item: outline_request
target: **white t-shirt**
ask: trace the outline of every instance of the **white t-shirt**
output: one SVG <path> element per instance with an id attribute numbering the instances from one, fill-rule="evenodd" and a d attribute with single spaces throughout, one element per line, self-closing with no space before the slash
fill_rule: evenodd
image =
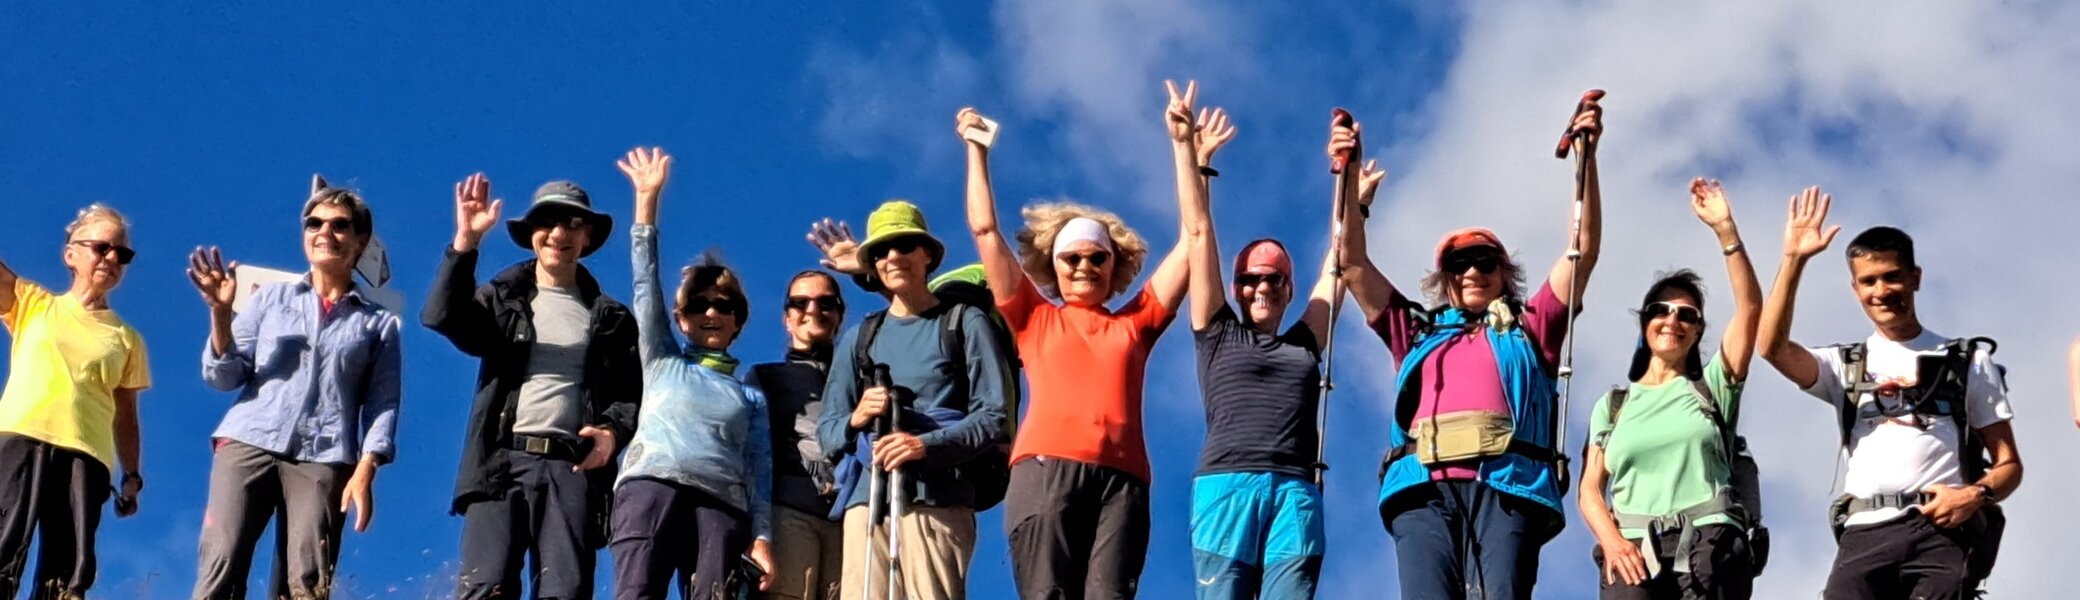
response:
<path id="1" fill-rule="evenodd" d="M 1958 454 L 1961 439 L 1950 417 L 1924 417 L 1927 428 L 1918 427 L 1910 415 L 1895 418 L 1882 416 L 1859 420 L 1852 426 L 1844 492 L 1859 497 L 1918 491 L 1930 485 L 1960 486 L 1971 483 L 1962 479 Z M 1975 430 L 2012 419 L 2013 415 L 1999 371 L 1988 352 L 1975 351 L 1967 377 L 1965 406 L 1968 421 Z M 1917 356 L 1937 353 L 1947 338 L 1925 329 L 1919 337 L 1904 343 L 1891 341 L 1875 333 L 1866 340 L 1866 382 L 1917 377 Z M 1815 383 L 1804 391 L 1834 406 L 1844 398 L 1845 365 L 1839 347 L 1808 348 L 1820 365 Z M 1884 522 L 1902 515 L 1905 509 L 1889 508 L 1858 513 L 1847 520 L 1848 526 Z M 1858 399 L 1859 406 L 1873 402 L 1874 393 L 1863 393 Z M 1885 403 L 1897 402 L 1898 398 L 1886 398 Z"/>

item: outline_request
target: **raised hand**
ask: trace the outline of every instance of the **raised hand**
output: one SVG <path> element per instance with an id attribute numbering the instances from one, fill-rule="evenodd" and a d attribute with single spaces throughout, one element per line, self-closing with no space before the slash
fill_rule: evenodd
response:
<path id="1" fill-rule="evenodd" d="M 197 247 L 191 254 L 187 274 L 209 308 L 215 313 L 229 314 L 237 293 L 237 283 L 235 273 L 237 262 L 232 260 L 227 266 L 220 249 L 213 247 Z"/>
<path id="2" fill-rule="evenodd" d="M 1580 111 L 1576 113 L 1570 127 L 1571 132 L 1582 137 L 1585 149 L 1592 153 L 1600 139 L 1600 135 L 1603 129 L 1602 112 L 1600 105 L 1600 95 L 1592 97 L 1586 96 L 1581 100 Z"/>
<path id="3" fill-rule="evenodd" d="M 1822 194 L 1818 186 L 1807 188 L 1790 200 L 1789 214 L 1785 228 L 1784 249 L 1786 256 L 1808 259 L 1825 250 L 1840 231 L 1840 226 L 1824 226 L 1831 204 L 1831 195 Z"/>
<path id="4" fill-rule="evenodd" d="M 639 147 L 628 152 L 623 159 L 617 161 L 617 166 L 631 181 L 639 197 L 646 194 L 654 196 L 660 192 L 668 179 L 672 157 L 663 153 L 661 147 L 653 147 L 646 149 Z"/>
<path id="5" fill-rule="evenodd" d="M 1165 84 L 1169 98 L 1165 112 L 1165 119 L 1170 137 L 1175 142 L 1191 142 L 1197 129 L 1193 111 L 1197 92 L 1196 81 L 1188 81 L 1186 88 L 1181 93 L 1173 81 L 1166 79 Z"/>
<path id="6" fill-rule="evenodd" d="M 967 131 L 984 127 L 984 116 L 972 107 L 964 107 L 957 112 L 955 133 L 969 148 L 986 152 L 989 147 L 977 141 L 968 139 Z"/>
<path id="7" fill-rule="evenodd" d="M 1198 165 L 1209 166 L 1216 151 L 1234 138 L 1237 131 L 1222 108 L 1201 108 L 1198 115 L 1195 135 Z"/>
<path id="8" fill-rule="evenodd" d="M 497 223 L 502 206 L 502 200 L 490 200 L 490 182 L 482 172 L 473 174 L 456 184 L 455 191 L 457 232 L 452 248 L 459 252 L 467 252 L 476 249 L 484 236 Z"/>
<path id="9" fill-rule="evenodd" d="M 1701 221 L 1716 232 L 1733 225 L 1733 219 L 1729 205 L 1725 197 L 1721 183 L 1715 179 L 1708 180 L 1700 177 L 1693 179 L 1690 185 L 1691 205 L 1693 211 Z"/>
<path id="10" fill-rule="evenodd" d="M 863 273 L 866 269 L 858 260 L 857 254 L 858 244 L 848 225 L 841 221 L 825 218 L 812 224 L 811 231 L 804 237 L 825 256 L 819 261 L 823 266 L 834 271 L 851 274 Z"/>
<path id="11" fill-rule="evenodd" d="M 1361 169 L 1359 185 L 1360 191 L 1358 199 L 1360 207 L 1369 210 L 1374 200 L 1376 194 L 1387 174 L 1385 170 L 1378 167 L 1376 160 L 1368 160 Z"/>
<path id="12" fill-rule="evenodd" d="M 1326 156 L 1333 159 L 1346 154 L 1354 159 L 1362 156 L 1362 124 L 1354 121 L 1348 126 L 1340 125 L 1333 117 L 1330 126 L 1330 138 L 1325 150 Z"/>

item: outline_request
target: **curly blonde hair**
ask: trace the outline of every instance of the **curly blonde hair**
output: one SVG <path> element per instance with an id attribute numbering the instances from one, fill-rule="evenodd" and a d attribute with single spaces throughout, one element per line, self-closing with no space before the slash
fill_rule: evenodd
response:
<path id="1" fill-rule="evenodd" d="M 1148 252 L 1147 242 L 1130 228 L 1114 213 L 1068 200 L 1057 200 L 1028 205 L 1020 211 L 1026 225 L 1016 235 L 1021 266 L 1043 294 L 1053 297 L 1060 296 L 1052 251 L 1056 237 L 1066 222 L 1078 217 L 1088 218 L 1105 225 L 1113 244 L 1114 265 L 1107 299 L 1122 295 L 1137 277 L 1144 265 Z"/>

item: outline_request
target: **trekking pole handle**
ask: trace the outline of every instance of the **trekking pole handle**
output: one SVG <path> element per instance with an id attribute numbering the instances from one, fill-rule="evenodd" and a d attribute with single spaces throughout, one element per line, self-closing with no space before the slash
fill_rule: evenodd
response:
<path id="1" fill-rule="evenodd" d="M 872 367 L 871 380 L 875 386 L 887 390 L 892 397 L 895 393 L 889 365 L 876 363 Z M 897 431 L 897 416 L 901 409 L 892 401 L 886 412 L 880 420 L 882 433 Z"/>
<path id="2" fill-rule="evenodd" d="M 1600 100 L 1605 94 L 1604 90 L 1598 89 L 1591 89 L 1586 91 L 1578 102 L 1576 109 L 1570 115 L 1570 122 L 1560 139 L 1555 150 L 1555 158 L 1564 159 L 1569 156 L 1570 147 L 1578 144 L 1582 133 L 1573 127 L 1572 119 L 1586 110 L 1589 102 Z M 1572 149 L 1578 154 L 1581 148 Z"/>
<path id="3" fill-rule="evenodd" d="M 1355 121 L 1353 115 L 1344 108 L 1332 108 L 1332 126 L 1351 127 Z M 1349 151 L 1338 153 L 1330 159 L 1329 173 L 1341 175 L 1348 164 L 1350 158 Z"/>

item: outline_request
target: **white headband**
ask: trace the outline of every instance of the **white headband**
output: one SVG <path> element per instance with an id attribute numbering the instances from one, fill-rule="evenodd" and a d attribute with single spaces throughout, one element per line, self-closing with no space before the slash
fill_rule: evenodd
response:
<path id="1" fill-rule="evenodd" d="M 1095 220 L 1084 217 L 1075 217 L 1066 222 L 1059 231 L 1053 241 L 1052 255 L 1060 255 L 1068 248 L 1079 242 L 1089 242 L 1101 247 L 1108 252 L 1113 252 L 1112 240 L 1107 226 Z"/>

